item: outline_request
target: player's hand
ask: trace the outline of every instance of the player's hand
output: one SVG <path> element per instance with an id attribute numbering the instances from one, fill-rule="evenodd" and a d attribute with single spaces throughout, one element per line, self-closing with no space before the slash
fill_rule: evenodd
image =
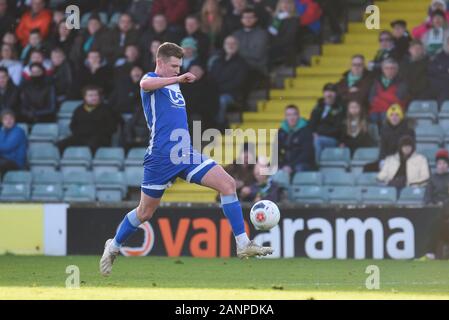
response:
<path id="1" fill-rule="evenodd" d="M 191 83 L 195 81 L 196 80 L 196 76 L 189 72 L 186 73 L 182 75 L 178 76 L 178 83 Z"/>

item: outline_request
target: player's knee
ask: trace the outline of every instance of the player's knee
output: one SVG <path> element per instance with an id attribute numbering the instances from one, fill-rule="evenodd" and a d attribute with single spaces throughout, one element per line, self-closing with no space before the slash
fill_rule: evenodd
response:
<path id="1" fill-rule="evenodd" d="M 222 186 L 222 190 L 220 190 L 221 194 L 228 195 L 236 193 L 236 184 L 235 180 L 231 177 L 228 179 L 227 179 L 224 181 Z"/>
<path id="2" fill-rule="evenodd" d="M 150 206 L 144 206 L 140 205 L 137 209 L 137 213 L 138 217 L 142 222 L 147 221 L 151 219 L 156 209 Z"/>

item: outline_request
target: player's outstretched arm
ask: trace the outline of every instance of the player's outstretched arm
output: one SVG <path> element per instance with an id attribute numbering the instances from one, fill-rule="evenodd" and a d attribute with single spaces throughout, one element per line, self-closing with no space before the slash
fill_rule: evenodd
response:
<path id="1" fill-rule="evenodd" d="M 161 77 L 144 77 L 140 82 L 140 86 L 143 90 L 148 91 L 153 91 L 175 83 L 191 83 L 195 81 L 196 77 L 192 74 L 188 72 L 182 75 L 175 77 L 169 77 L 165 78 Z"/>

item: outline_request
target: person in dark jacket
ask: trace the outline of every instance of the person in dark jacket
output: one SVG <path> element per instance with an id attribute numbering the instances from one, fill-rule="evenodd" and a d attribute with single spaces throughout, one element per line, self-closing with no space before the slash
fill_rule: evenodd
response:
<path id="1" fill-rule="evenodd" d="M 64 52 L 67 57 L 69 57 L 75 38 L 75 30 L 67 28 L 66 20 L 64 19 L 58 23 L 56 33 L 57 34 L 53 35 L 49 42 L 51 49 L 57 48 L 61 48 Z"/>
<path id="2" fill-rule="evenodd" d="M 51 76 L 54 84 L 57 100 L 59 102 L 65 101 L 68 95 L 69 95 L 73 80 L 72 71 L 69 63 L 66 58 L 64 51 L 60 48 L 54 48 L 51 53 L 51 59 L 53 67 L 53 72 Z"/>
<path id="3" fill-rule="evenodd" d="M 449 155 L 448 151 L 444 149 L 439 149 L 435 155 L 436 163 L 436 172 L 432 174 L 426 188 L 424 200 L 425 204 L 438 204 L 449 203 Z"/>
<path id="4" fill-rule="evenodd" d="M 449 37 L 445 39 L 445 43 L 443 51 L 437 54 L 434 58 L 430 63 L 428 71 L 428 78 L 430 82 L 430 88 L 432 92 L 432 97 L 440 102 L 440 103 L 446 100 L 449 100 L 449 61 Z"/>
<path id="5" fill-rule="evenodd" d="M 209 53 L 210 43 L 209 37 L 205 33 L 200 30 L 200 26 L 201 24 L 198 16 L 194 15 L 189 15 L 185 20 L 185 25 L 184 23 L 185 31 L 185 37 L 190 37 L 194 38 L 197 42 L 197 48 L 198 56 L 202 64 L 205 64 L 207 61 Z"/>
<path id="6" fill-rule="evenodd" d="M 55 89 L 49 78 L 45 74 L 45 69 L 40 63 L 34 63 L 30 65 L 31 75 L 31 79 L 26 81 L 23 85 L 20 96 L 21 100 L 20 112 L 22 121 L 30 123 L 43 122 L 51 122 L 55 120 L 56 110 L 56 96 Z"/>
<path id="7" fill-rule="evenodd" d="M 6 171 L 13 170 L 17 170 L 25 168 L 26 157 L 27 141 L 25 133 L 21 128 L 16 125 L 14 112 L 10 110 L 3 110 L 0 114 L 2 122 L 2 126 L 0 129 L 0 174 L 2 177 Z"/>
<path id="8" fill-rule="evenodd" d="M 125 149 L 127 151 L 132 148 L 139 147 L 147 147 L 149 139 L 149 131 L 147 122 L 142 107 L 138 106 L 139 107 L 135 108 L 131 118 L 125 122 L 122 132 L 121 139 L 121 144 Z"/>
<path id="9" fill-rule="evenodd" d="M 412 41 L 410 34 L 407 30 L 407 25 L 406 21 L 402 20 L 396 20 L 392 21 L 390 25 L 392 29 L 392 33 L 394 41 L 394 46 L 397 52 L 397 58 L 401 61 L 408 52 L 410 42 Z"/>
<path id="10" fill-rule="evenodd" d="M 136 109 L 139 108 L 141 109 L 141 105 L 140 90 L 139 83 L 143 75 L 143 70 L 138 66 L 134 66 L 129 72 L 126 78 L 122 77 L 116 79 L 114 89 L 110 95 L 109 100 L 114 110 L 117 114 L 121 114 L 125 113 L 130 114 L 134 114 Z"/>
<path id="11" fill-rule="evenodd" d="M 404 59 L 400 67 L 400 72 L 399 77 L 405 82 L 407 89 L 407 100 L 422 100 L 429 99 L 431 95 L 430 96 L 428 81 L 429 83 L 427 72 L 429 64 L 429 58 L 426 56 L 424 48 L 422 44 L 419 40 L 414 40 L 410 43 L 409 54 Z"/>
<path id="12" fill-rule="evenodd" d="M 216 120 L 218 124 L 225 124 L 225 119 L 226 111 L 230 105 L 239 103 L 243 98 L 242 88 L 248 76 L 249 70 L 247 65 L 244 59 L 239 56 L 239 44 L 237 39 L 233 36 L 228 36 L 224 42 L 224 51 L 215 61 L 212 66 L 210 72 L 211 77 L 215 80 L 218 85 L 220 97 L 220 109 L 217 115 Z"/>
<path id="13" fill-rule="evenodd" d="M 149 51 L 151 44 L 155 38 L 161 41 L 161 43 L 168 42 L 179 43 L 182 38 L 182 34 L 169 29 L 166 16 L 161 14 L 157 14 L 152 17 L 151 28 L 149 28 L 141 34 L 140 40 L 139 45 L 140 43 L 141 52 L 145 53 Z"/>
<path id="14" fill-rule="evenodd" d="M 300 112 L 297 106 L 293 105 L 290 105 L 285 108 L 285 119 L 282 123 L 278 133 L 278 167 L 289 174 L 293 174 L 297 172 L 305 171 L 309 171 L 313 169 L 315 165 L 314 156 L 313 135 L 307 121 L 300 117 Z"/>
<path id="15" fill-rule="evenodd" d="M 104 48 L 105 53 L 105 57 L 108 63 L 112 64 L 120 57 L 124 54 L 125 48 L 129 45 L 137 45 L 139 41 L 139 36 L 138 31 L 134 29 L 134 25 L 131 17 L 128 13 L 124 13 L 120 15 L 117 27 L 112 30 L 108 35 L 109 39 L 108 43 L 107 48 Z"/>
<path id="16" fill-rule="evenodd" d="M 10 79 L 7 68 L 3 67 L 0 67 L 0 112 L 4 110 L 12 110 L 17 111 L 19 104 L 19 90 Z"/>
<path id="17" fill-rule="evenodd" d="M 377 51 L 373 61 L 369 62 L 368 69 L 376 74 L 381 73 L 381 69 L 383 61 L 387 59 L 391 59 L 399 61 L 399 56 L 397 51 L 394 45 L 394 39 L 392 34 L 388 31 L 382 31 L 379 35 L 379 44 L 380 46 L 378 51 Z"/>
<path id="18" fill-rule="evenodd" d="M 66 147 L 84 145 L 89 146 L 93 154 L 100 146 L 108 146 L 110 143 L 111 137 L 115 129 L 115 123 L 113 115 L 111 111 L 106 105 L 102 104 L 101 97 L 101 88 L 94 86 L 88 86 L 84 88 L 83 93 L 84 103 L 75 110 L 71 120 L 70 127 L 72 135 L 58 142 L 57 145 L 61 152 L 62 153 Z"/>
<path id="19" fill-rule="evenodd" d="M 336 84 L 327 83 L 323 89 L 323 98 L 319 99 L 317 104 L 311 114 L 309 125 L 313 133 L 314 140 L 315 158 L 318 163 L 322 150 L 329 147 L 337 147 L 339 138 L 341 137 L 342 124 L 345 116 L 345 111 L 343 106 L 338 100 Z"/>
<path id="20" fill-rule="evenodd" d="M 368 97 L 372 82 L 372 75 L 365 67 L 365 59 L 363 55 L 356 54 L 352 57 L 351 62 L 351 68 L 343 74 L 342 79 L 336 84 L 337 86 L 338 93 L 343 103 L 346 104 L 351 100 L 357 100 L 361 102 L 364 106 L 368 104 Z"/>

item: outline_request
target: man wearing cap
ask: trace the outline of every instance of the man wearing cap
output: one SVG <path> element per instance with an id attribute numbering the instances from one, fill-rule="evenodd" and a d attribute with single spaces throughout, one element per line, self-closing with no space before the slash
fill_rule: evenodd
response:
<path id="1" fill-rule="evenodd" d="M 447 23 L 445 19 L 445 13 L 441 10 L 434 10 L 431 15 L 431 23 L 432 27 L 423 35 L 422 41 L 425 47 L 426 51 L 429 56 L 432 56 L 438 53 L 443 47 L 445 40 L 449 37 L 449 32 L 447 28 Z"/>
<path id="2" fill-rule="evenodd" d="M 185 37 L 181 42 L 181 47 L 183 48 L 184 54 L 184 58 L 183 58 L 181 70 L 183 73 L 188 71 L 192 65 L 199 64 L 200 64 L 200 62 L 198 56 L 198 50 L 197 41 L 192 37 Z"/>
<path id="3" fill-rule="evenodd" d="M 412 39 L 408 31 L 407 30 L 407 25 L 405 21 L 403 20 L 395 20 L 390 24 L 392 29 L 392 33 L 394 41 L 394 45 L 396 49 L 398 58 L 400 61 L 407 54 L 409 47 L 410 42 Z"/>
<path id="4" fill-rule="evenodd" d="M 345 112 L 343 107 L 338 99 L 337 92 L 337 85 L 328 82 L 323 89 L 323 98 L 319 99 L 317 104 L 311 113 L 309 125 L 313 133 L 314 140 L 315 156 L 316 161 L 319 161 L 322 150 L 326 148 L 337 147 L 338 143 L 338 139 L 341 135 L 341 130 L 345 115 Z"/>
<path id="5" fill-rule="evenodd" d="M 6 171 L 23 169 L 26 161 L 26 157 L 27 139 L 24 131 L 16 125 L 14 113 L 10 110 L 5 110 L 1 112 L 2 126 L 0 130 L 0 174 L 3 175 Z"/>
<path id="6" fill-rule="evenodd" d="M 425 196 L 424 200 L 426 204 L 437 204 L 444 203 L 449 201 L 449 152 L 444 149 L 439 149 L 435 155 L 436 165 L 436 172 L 432 175 L 426 188 Z"/>

